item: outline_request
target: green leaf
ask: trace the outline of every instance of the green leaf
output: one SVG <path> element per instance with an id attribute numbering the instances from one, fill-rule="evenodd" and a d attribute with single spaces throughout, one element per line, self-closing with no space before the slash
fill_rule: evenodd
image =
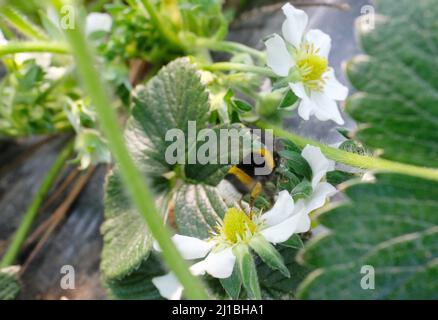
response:
<path id="1" fill-rule="evenodd" d="M 180 129 L 188 140 L 188 121 L 196 121 L 197 130 L 206 126 L 209 115 L 208 95 L 200 80 L 200 77 L 196 69 L 185 57 L 174 61 L 165 67 L 143 87 L 141 86 L 136 89 L 136 94 L 132 116 L 128 122 L 125 137 L 132 155 L 146 176 L 159 177 L 172 170 L 176 165 L 169 165 L 165 158 L 166 149 L 173 141 L 165 141 L 166 133 L 172 129 Z"/>
<path id="2" fill-rule="evenodd" d="M 162 299 L 161 295 L 153 284 L 151 280 L 155 277 L 164 275 L 166 273 L 165 269 L 161 266 L 160 260 L 152 253 L 149 258 L 143 262 L 139 267 L 122 279 L 106 280 L 105 285 L 109 292 L 110 296 L 116 299 L 137 300 L 155 300 Z"/>
<path id="3" fill-rule="evenodd" d="M 239 244 L 233 248 L 233 252 L 236 257 L 236 265 L 239 269 L 241 280 L 249 298 L 254 299 L 261 300 L 261 294 L 257 272 L 255 264 L 251 254 L 247 245 Z"/>
<path id="4" fill-rule="evenodd" d="M 347 111 L 359 124 L 358 139 L 373 149 L 383 149 L 383 158 L 421 166 L 438 167 L 438 61 L 436 57 L 438 53 L 438 23 L 438 8 L 435 0 L 425 0 L 418 3 L 408 0 L 397 1 L 397 6 L 391 0 L 377 0 L 376 5 L 377 16 L 375 28 L 369 31 L 368 24 L 361 20 L 357 23 L 360 42 L 366 55 L 358 56 L 347 64 L 347 74 L 352 84 L 359 92 L 347 100 Z M 361 19 L 369 19 L 366 15 Z"/>
<path id="5" fill-rule="evenodd" d="M 101 228 L 104 243 L 101 261 L 101 269 L 106 279 L 121 279 L 135 270 L 139 267 L 141 263 L 147 259 L 151 251 L 152 239 L 143 218 L 131 205 L 131 203 L 124 189 L 120 176 L 117 174 L 112 174 L 108 178 L 104 203 L 105 209 L 105 220 Z"/>
<path id="6" fill-rule="evenodd" d="M 268 266 L 274 270 L 278 270 L 286 277 L 290 277 L 289 271 L 285 265 L 282 257 L 274 247 L 267 241 L 261 236 L 253 237 L 249 243 L 250 246 L 257 254 Z"/>
<path id="7" fill-rule="evenodd" d="M 226 204 L 217 191 L 215 187 L 199 184 L 184 184 L 175 192 L 174 203 L 174 212 L 175 222 L 179 233 L 184 235 L 196 237 L 201 239 L 205 239 L 209 237 L 211 231 L 213 231 L 217 224 L 223 217 L 228 208 Z"/>
<path id="8" fill-rule="evenodd" d="M 437 261 L 438 251 L 438 183 L 413 177 L 393 174 L 381 174 L 376 176 L 377 183 L 360 183 L 351 186 L 345 190 L 349 201 L 319 216 L 319 222 L 330 231 L 323 237 L 313 240 L 301 256 L 306 264 L 316 269 L 302 284 L 299 293 L 301 298 L 314 299 L 438 299 L 438 293 L 438 265 Z M 361 271 L 364 266 L 372 266 L 375 271 L 375 290 L 363 290 L 361 285 L 364 275 Z"/>
<path id="9" fill-rule="evenodd" d="M 357 177 L 355 174 L 342 171 L 338 170 L 334 170 L 334 171 L 327 172 L 326 176 L 327 182 L 335 186 L 339 184 L 354 178 Z"/>
<path id="10" fill-rule="evenodd" d="M 303 180 L 298 185 L 297 184 L 291 192 L 291 194 L 295 200 L 297 200 L 301 198 L 306 198 L 310 196 L 312 194 L 313 190 L 311 183 L 307 180 Z"/>
<path id="11" fill-rule="evenodd" d="M 9 267 L 0 270 L 0 300 L 14 300 L 20 294 L 21 287 L 16 275 L 17 272 L 16 267 Z"/>
<path id="12" fill-rule="evenodd" d="M 291 171 L 296 173 L 308 179 L 309 180 L 311 180 L 312 176 L 312 170 L 310 166 L 306 160 L 302 157 L 300 153 L 290 150 L 283 150 L 279 152 L 279 155 L 283 158 L 287 160 L 287 165 Z"/>

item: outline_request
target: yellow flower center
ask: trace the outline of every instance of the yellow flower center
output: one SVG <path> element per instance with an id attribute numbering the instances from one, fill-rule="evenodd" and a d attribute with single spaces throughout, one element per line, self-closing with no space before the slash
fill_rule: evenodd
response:
<path id="1" fill-rule="evenodd" d="M 255 223 L 242 211 L 235 208 L 230 208 L 226 213 L 223 220 L 222 233 L 228 241 L 233 243 L 237 243 L 238 241 L 246 238 L 249 233 L 251 235 L 255 233 L 257 227 Z"/>
<path id="2" fill-rule="evenodd" d="M 300 72 L 301 79 L 306 86 L 307 87 L 314 90 L 321 90 L 324 84 L 323 74 L 328 70 L 328 60 L 318 54 L 320 49 L 315 49 L 312 45 L 304 44 L 299 53 L 297 59 L 297 66 Z"/>

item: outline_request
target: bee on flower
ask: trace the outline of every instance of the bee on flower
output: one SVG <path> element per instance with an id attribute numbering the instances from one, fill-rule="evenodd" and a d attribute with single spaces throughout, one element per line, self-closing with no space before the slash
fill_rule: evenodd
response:
<path id="1" fill-rule="evenodd" d="M 251 255 L 251 251 L 258 255 L 270 268 L 279 271 L 288 278 L 290 274 L 280 253 L 276 250 L 275 245 L 287 241 L 294 234 L 307 232 L 311 227 L 310 212 L 323 206 L 329 196 L 335 194 L 336 188 L 324 181 L 325 173 L 334 169 L 333 162 L 325 158 L 319 148 L 307 145 L 302 152 L 302 156 L 308 161 L 312 171 L 312 186 L 313 192 L 308 198 L 295 201 L 287 190 L 280 191 L 276 201 L 271 209 L 264 213 L 252 211 L 248 214 L 239 208 L 230 208 L 218 223 L 216 228 L 208 239 L 202 239 L 176 234 L 172 239 L 183 257 L 188 260 L 201 260 L 193 264 L 190 268 L 192 274 L 198 276 L 208 274 L 215 278 L 224 279 L 228 278 L 233 274 L 233 270 L 237 267 L 242 282 L 247 291 L 252 291 L 252 298 L 261 299 L 256 272 L 254 267 L 252 277 L 256 278 L 256 283 L 247 277 L 252 271 L 247 269 L 254 265 Z M 177 300 L 181 298 L 183 288 L 173 273 L 153 278 L 152 281 L 162 296 L 168 299 Z M 159 251 L 158 245 L 154 244 L 155 249 Z"/>
<path id="2" fill-rule="evenodd" d="M 339 83 L 332 68 L 328 66 L 328 57 L 331 47 L 331 37 L 320 30 L 313 29 L 306 32 L 308 17 L 304 11 L 297 9 L 288 3 L 281 7 L 286 17 L 282 27 L 283 37 L 275 33 L 265 41 L 267 52 L 267 64 L 277 76 L 285 78 L 290 88 L 300 100 L 298 107 L 298 115 L 306 121 L 312 114 L 321 121 L 332 120 L 341 125 L 344 121 L 341 116 L 336 101 L 344 101 L 348 94 L 348 88 Z"/>

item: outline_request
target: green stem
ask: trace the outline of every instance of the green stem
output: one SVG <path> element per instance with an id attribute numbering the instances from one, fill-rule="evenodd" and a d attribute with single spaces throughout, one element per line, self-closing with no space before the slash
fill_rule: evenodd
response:
<path id="1" fill-rule="evenodd" d="M 276 77 L 276 75 L 268 68 L 249 65 L 237 63 L 225 62 L 218 62 L 220 63 L 216 63 L 209 65 L 200 65 L 200 68 L 209 71 L 234 71 L 254 73 L 269 77 Z"/>
<path id="2" fill-rule="evenodd" d="M 100 76 L 101 72 L 96 69 L 95 58 L 91 48 L 86 39 L 81 24 L 77 22 L 77 28 L 65 30 L 65 34 L 71 46 L 72 52 L 76 60 L 78 73 L 87 92 L 95 108 L 100 126 L 108 141 L 108 145 L 119 167 L 125 185 L 135 205 L 144 218 L 152 235 L 160 246 L 164 260 L 185 288 L 185 295 L 191 299 L 204 299 L 208 298 L 201 281 L 190 273 L 187 262 L 182 257 L 172 241 L 170 232 L 166 227 L 154 204 L 154 198 L 145 182 L 144 177 L 135 165 L 126 146 L 125 141 L 118 123 L 116 112 L 112 109 L 112 104 Z M 66 0 L 51 0 L 59 10 Z"/>
<path id="3" fill-rule="evenodd" d="M 159 14 L 153 4 L 148 0 L 141 0 L 142 4 L 148 13 L 152 23 L 156 26 L 158 30 L 165 39 L 177 49 L 181 49 L 185 51 L 184 47 L 178 38 L 173 31 L 168 28 L 169 22 L 165 23 L 161 20 Z"/>
<path id="4" fill-rule="evenodd" d="M 267 123 L 263 121 L 257 121 L 256 125 L 263 129 L 272 129 L 274 134 L 279 137 L 289 140 L 301 147 L 303 147 L 308 144 L 319 147 L 324 154 L 329 158 L 344 164 L 360 168 L 367 169 L 404 174 L 432 180 L 438 181 L 438 169 L 405 164 L 383 159 L 351 153 L 343 150 L 327 146 L 319 142 L 303 137 Z"/>
<path id="5" fill-rule="evenodd" d="M 4 55 L 11 54 L 26 52 L 47 52 L 61 54 L 65 54 L 69 53 L 68 47 L 65 44 L 57 42 L 39 41 L 30 41 L 22 42 L 16 41 L 12 41 L 5 44 L 0 45 L 0 56 Z"/>
<path id="6" fill-rule="evenodd" d="M 47 38 L 43 31 L 39 27 L 35 25 L 24 15 L 16 9 L 9 6 L 5 6 L 0 10 L 0 15 L 4 18 L 18 30 L 25 35 L 31 38 L 42 40 L 46 40 Z"/>
<path id="7" fill-rule="evenodd" d="M 32 201 L 18 229 L 15 234 L 11 243 L 0 264 L 0 269 L 9 266 L 13 264 L 38 213 L 44 199 L 47 195 L 59 174 L 72 153 L 74 146 L 74 141 L 72 140 L 66 145 L 50 169 L 43 181 Z"/>
<path id="8" fill-rule="evenodd" d="M 264 53 L 260 51 L 239 43 L 234 42 L 230 41 L 217 41 L 213 39 L 199 38 L 196 41 L 196 46 L 200 47 L 204 47 L 214 51 L 220 51 L 232 53 L 240 52 L 243 53 L 247 53 L 255 57 L 261 61 L 265 61 L 266 58 Z"/>

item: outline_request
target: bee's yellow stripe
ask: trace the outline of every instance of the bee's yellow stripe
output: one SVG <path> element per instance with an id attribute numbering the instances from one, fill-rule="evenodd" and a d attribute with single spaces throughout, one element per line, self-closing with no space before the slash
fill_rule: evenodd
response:
<path id="1" fill-rule="evenodd" d="M 265 163 L 270 169 L 274 169 L 275 167 L 275 162 L 273 157 L 271 153 L 268 149 L 264 148 L 262 148 L 260 149 L 255 151 L 255 153 L 257 153 L 264 157 L 265 159 Z"/>
<path id="2" fill-rule="evenodd" d="M 230 168 L 228 172 L 233 175 L 237 177 L 240 182 L 241 182 L 251 190 L 254 183 L 254 179 L 242 170 L 237 167 L 238 166 L 234 166 Z"/>

